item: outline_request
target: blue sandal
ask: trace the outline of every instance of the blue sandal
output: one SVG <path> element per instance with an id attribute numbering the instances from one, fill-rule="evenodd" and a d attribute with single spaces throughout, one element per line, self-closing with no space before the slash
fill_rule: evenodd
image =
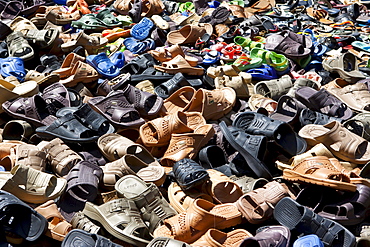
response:
<path id="1" fill-rule="evenodd" d="M 266 64 L 264 64 L 260 67 L 248 70 L 247 73 L 251 74 L 252 75 L 252 79 L 255 80 L 261 81 L 262 80 L 269 80 L 276 79 L 278 78 L 276 70 L 273 67 Z"/>
<path id="2" fill-rule="evenodd" d="M 119 68 L 114 65 L 111 60 L 107 57 L 106 53 L 103 52 L 97 55 L 89 55 L 86 59 L 87 63 L 97 70 L 99 74 L 103 75 L 102 76 L 110 79 L 115 77 L 119 75 L 120 71 Z"/>
<path id="3" fill-rule="evenodd" d="M 132 37 L 139 40 L 143 40 L 148 37 L 151 32 L 152 27 L 153 29 L 154 24 L 149 18 L 145 17 L 143 18 L 142 18 L 140 22 L 135 25 L 131 28 L 130 33 Z"/>
<path id="4" fill-rule="evenodd" d="M 0 58 L 1 69 L 0 67 L 0 69 L 1 75 L 5 78 L 9 76 L 13 76 L 17 78 L 19 82 L 23 82 L 26 75 L 26 71 L 25 71 L 23 59 L 16 57 L 9 57 L 4 59 Z"/>

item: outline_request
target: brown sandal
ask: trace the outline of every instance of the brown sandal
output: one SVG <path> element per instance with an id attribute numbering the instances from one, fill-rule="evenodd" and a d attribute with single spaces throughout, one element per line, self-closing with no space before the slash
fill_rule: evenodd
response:
<path id="1" fill-rule="evenodd" d="M 189 108 L 190 105 L 194 98 L 196 92 L 194 88 L 189 86 L 186 86 L 179 89 L 172 94 L 165 100 L 163 105 L 168 115 L 169 114 L 174 114 L 185 109 Z"/>
<path id="2" fill-rule="evenodd" d="M 171 133 L 183 133 L 192 132 L 199 126 L 206 124 L 206 121 L 200 113 L 194 112 L 185 113 L 181 112 L 178 112 L 175 114 L 168 115 L 162 118 L 157 118 L 153 120 L 146 123 L 140 127 L 140 136 L 141 140 L 145 146 L 149 147 L 154 146 L 165 146 L 169 144 L 171 137 Z"/>
<path id="3" fill-rule="evenodd" d="M 185 58 L 185 59 L 189 64 L 189 65 L 193 67 L 197 66 L 198 62 L 198 59 L 195 58 L 190 56 L 186 56 L 184 53 L 184 52 L 181 47 L 178 44 L 174 45 L 170 46 L 172 47 L 166 48 L 163 47 L 158 50 L 151 50 L 147 52 L 152 55 L 154 58 L 155 59 L 161 62 L 164 62 L 169 61 L 174 58 L 178 55 L 180 55 Z"/>
<path id="4" fill-rule="evenodd" d="M 212 90 L 200 89 L 195 94 L 194 98 L 188 107 L 184 109 L 184 111 L 191 112 L 199 112 L 203 115 L 206 120 L 217 120 L 221 118 L 231 111 L 236 102 L 236 94 L 233 89 L 228 87 L 223 87 L 225 88 Z"/>
<path id="5" fill-rule="evenodd" d="M 204 69 L 191 66 L 188 62 L 183 56 L 179 55 L 178 55 L 171 60 L 166 62 L 162 62 L 162 66 L 154 65 L 154 68 L 160 71 L 171 74 L 175 74 L 179 72 L 189 75 L 203 75 L 204 73 Z"/>
<path id="6" fill-rule="evenodd" d="M 70 73 L 66 79 L 60 80 L 60 84 L 61 83 L 67 87 L 72 87 L 76 86 L 79 82 L 86 83 L 92 82 L 96 80 L 102 76 L 91 66 L 90 65 L 80 61 L 78 61 L 74 66 L 70 72 Z"/>
<path id="7" fill-rule="evenodd" d="M 194 133 L 176 134 L 172 134 L 170 143 L 166 151 L 161 160 L 161 163 L 165 166 L 172 166 L 178 161 L 184 158 L 188 158 L 190 159 L 195 158 L 201 148 L 212 138 L 215 133 L 214 127 L 210 124 L 206 124 L 201 126 L 194 130 Z"/>
<path id="8" fill-rule="evenodd" d="M 168 190 L 168 195 L 169 201 L 172 207 L 179 213 L 181 213 L 187 210 L 193 202 L 197 199 L 202 199 L 206 200 L 210 202 L 214 202 L 211 196 L 207 194 L 200 192 L 195 189 L 190 189 L 185 192 L 181 189 L 181 187 L 175 182 L 173 182 L 169 185 Z"/>
<path id="9" fill-rule="evenodd" d="M 197 199 L 186 211 L 182 213 L 165 220 L 163 225 L 157 228 L 153 233 L 154 237 L 168 237 L 188 243 L 192 243 L 201 237 L 208 229 L 213 227 L 219 229 L 223 229 L 237 225 L 241 223 L 241 214 L 237 209 L 235 205 L 230 203 L 216 205 L 208 201 L 201 199 Z"/>
<path id="10" fill-rule="evenodd" d="M 58 74 L 60 77 L 60 79 L 64 79 L 70 76 L 73 68 L 78 61 L 84 62 L 85 60 L 85 58 L 74 53 L 69 53 L 65 58 L 63 62 L 61 67 L 58 69 L 53 71 L 53 73 Z"/>
<path id="11" fill-rule="evenodd" d="M 72 225 L 66 221 L 59 211 L 58 210 L 57 206 L 53 200 L 50 200 L 34 209 L 43 216 L 49 221 L 48 225 L 48 229 L 46 230 L 45 235 L 58 241 L 63 241 L 63 240 L 68 233 L 68 232 L 72 230 Z"/>
<path id="12" fill-rule="evenodd" d="M 34 169 L 41 171 L 45 171 L 46 163 L 46 154 L 44 151 L 40 151 L 38 147 L 34 145 L 28 144 L 25 144 L 17 146 L 16 153 L 16 164 L 19 165 L 19 164 L 32 167 Z"/>
<path id="13" fill-rule="evenodd" d="M 340 171 L 333 165 L 328 157 L 324 156 L 318 156 L 314 157 L 305 159 L 290 169 L 285 169 L 283 172 L 283 178 L 290 181 L 296 181 L 304 183 L 313 184 L 330 187 L 335 189 L 354 192 L 357 188 L 355 184 L 351 184 L 350 177 L 342 171 Z"/>
<path id="14" fill-rule="evenodd" d="M 46 161 L 51 167 L 53 171 L 56 175 L 61 177 L 66 176 L 69 172 L 78 162 L 82 161 L 82 159 L 77 153 L 71 150 L 61 139 L 57 138 L 49 142 L 41 142 L 38 146 L 40 150 L 46 152 Z"/>
<path id="15" fill-rule="evenodd" d="M 273 215 L 273 211 L 274 207 L 282 198 L 291 196 L 291 197 L 295 198 L 294 194 L 293 194 L 285 184 L 280 183 L 273 181 L 268 183 L 262 187 L 247 193 L 240 197 L 236 204 L 239 210 L 248 221 L 250 223 L 255 224 L 259 224 L 269 219 Z"/>
<path id="16" fill-rule="evenodd" d="M 203 246 L 212 247 L 220 247 L 218 246 L 227 247 L 233 247 L 240 246 L 240 245 L 244 240 L 244 239 L 249 237 L 253 237 L 253 235 L 247 231 L 243 229 L 236 229 L 227 233 L 225 233 L 216 229 L 209 229 L 202 237 L 195 242 L 191 244 L 191 246 L 196 247 L 205 247 Z"/>

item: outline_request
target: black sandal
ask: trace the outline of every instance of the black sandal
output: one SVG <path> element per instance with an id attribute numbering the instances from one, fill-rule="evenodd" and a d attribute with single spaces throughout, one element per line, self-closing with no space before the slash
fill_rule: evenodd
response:
<path id="1" fill-rule="evenodd" d="M 183 190 L 187 190 L 199 185 L 203 184 L 205 182 L 210 178 L 208 173 L 205 168 L 204 168 L 193 160 L 185 158 L 175 163 L 173 167 L 173 171 L 174 177 L 178 184 Z"/>

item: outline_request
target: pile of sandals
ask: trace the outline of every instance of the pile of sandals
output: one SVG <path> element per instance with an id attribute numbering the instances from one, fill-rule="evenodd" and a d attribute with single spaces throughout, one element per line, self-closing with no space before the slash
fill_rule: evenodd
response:
<path id="1" fill-rule="evenodd" d="M 124 0 L 0 0 L 0 247 L 23 246 L 100 247 L 127 246 L 150 247 L 291 247 L 355 247 L 370 247 L 370 0 Z"/>

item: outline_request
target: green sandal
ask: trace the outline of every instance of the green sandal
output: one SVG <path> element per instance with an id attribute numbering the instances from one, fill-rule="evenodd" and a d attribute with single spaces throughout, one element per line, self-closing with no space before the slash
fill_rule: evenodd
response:
<path id="1" fill-rule="evenodd" d="M 244 37 L 240 36 L 236 36 L 234 39 L 234 43 L 239 45 L 243 47 L 244 48 L 252 49 L 255 48 L 264 48 L 264 44 L 260 42 L 253 41 L 249 38 Z"/>
<path id="2" fill-rule="evenodd" d="M 181 3 L 179 6 L 178 12 L 182 13 L 187 11 L 192 12 L 196 11 L 195 10 L 195 7 L 193 3 L 191 2 L 184 2 L 186 3 Z"/>
<path id="3" fill-rule="evenodd" d="M 261 66 L 263 62 L 261 58 L 251 58 L 249 57 L 244 53 L 234 61 L 233 65 L 237 66 L 241 71 L 248 70 L 246 69 L 256 68 Z"/>
<path id="4" fill-rule="evenodd" d="M 93 14 L 85 14 L 87 15 L 83 15 L 78 21 L 72 21 L 72 22 L 71 26 L 76 28 L 83 29 L 88 29 L 92 30 L 101 31 L 107 29 L 107 26 Z"/>
<path id="5" fill-rule="evenodd" d="M 104 25 L 111 28 L 116 27 L 121 25 L 121 22 L 107 9 L 105 9 L 96 14 L 96 18 L 101 21 Z"/>

